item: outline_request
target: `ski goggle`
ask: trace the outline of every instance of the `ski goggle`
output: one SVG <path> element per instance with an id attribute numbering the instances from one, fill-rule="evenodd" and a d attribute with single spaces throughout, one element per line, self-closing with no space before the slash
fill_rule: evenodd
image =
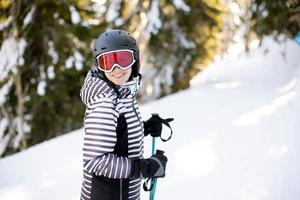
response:
<path id="1" fill-rule="evenodd" d="M 125 49 L 123 50 L 117 50 L 108 52 L 101 54 L 99 54 L 96 58 L 97 64 L 99 69 L 105 72 L 111 72 L 114 70 L 115 66 L 117 66 L 123 70 L 125 70 L 129 68 L 133 65 L 135 61 L 133 51 Z"/>

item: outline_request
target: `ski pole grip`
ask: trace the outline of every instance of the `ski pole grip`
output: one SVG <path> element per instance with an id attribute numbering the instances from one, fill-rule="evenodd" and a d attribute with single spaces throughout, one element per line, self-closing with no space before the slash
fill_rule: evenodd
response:
<path id="1" fill-rule="evenodd" d="M 156 150 L 156 154 L 161 155 L 163 155 L 165 152 L 161 150 Z"/>

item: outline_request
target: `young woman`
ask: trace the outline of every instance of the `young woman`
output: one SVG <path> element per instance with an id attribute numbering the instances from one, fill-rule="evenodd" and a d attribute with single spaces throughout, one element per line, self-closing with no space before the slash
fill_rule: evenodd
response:
<path id="1" fill-rule="evenodd" d="M 135 39 L 129 35 L 126 31 L 120 30 L 110 30 L 100 35 L 97 39 L 94 46 L 93 53 L 96 68 L 88 72 L 80 93 L 82 100 L 86 106 L 86 111 L 84 121 L 84 127 L 85 133 L 83 151 L 83 181 L 81 193 L 81 199 L 85 200 L 89 199 L 94 200 L 125 200 L 130 199 L 135 200 L 140 199 L 141 178 L 164 177 L 167 158 L 163 155 L 158 154 L 146 159 L 143 158 L 143 139 L 145 135 L 160 131 L 161 124 L 151 122 L 151 118 L 145 122 L 142 121 L 137 102 L 135 98 L 141 77 L 139 73 L 140 64 L 139 59 L 139 50 Z"/>

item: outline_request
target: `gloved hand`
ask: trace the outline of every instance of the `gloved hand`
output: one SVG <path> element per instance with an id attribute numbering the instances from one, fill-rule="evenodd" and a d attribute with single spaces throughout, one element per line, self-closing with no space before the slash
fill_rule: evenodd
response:
<path id="1" fill-rule="evenodd" d="M 165 176 L 166 164 L 168 160 L 166 156 L 161 153 L 158 152 L 150 158 L 146 159 L 139 159 L 133 160 L 133 163 L 131 173 L 131 177 L 136 178 L 141 178 L 139 177 L 146 178 L 158 178 L 163 177 Z"/>
<path id="2" fill-rule="evenodd" d="M 150 134 L 153 137 L 161 137 L 162 131 L 162 124 L 164 124 L 170 128 L 171 129 L 171 133 L 169 138 L 168 139 L 164 139 L 160 138 L 164 141 L 166 141 L 170 139 L 172 135 L 172 130 L 170 124 L 169 126 L 169 122 L 171 122 L 175 119 L 171 118 L 163 119 L 157 114 L 152 114 L 151 118 L 144 122 L 144 136 L 146 136 Z"/>
<path id="3" fill-rule="evenodd" d="M 162 120 L 159 116 L 158 114 L 152 114 L 151 118 L 144 122 L 144 135 L 146 136 L 150 134 L 153 137 L 160 137 L 162 130 Z"/>

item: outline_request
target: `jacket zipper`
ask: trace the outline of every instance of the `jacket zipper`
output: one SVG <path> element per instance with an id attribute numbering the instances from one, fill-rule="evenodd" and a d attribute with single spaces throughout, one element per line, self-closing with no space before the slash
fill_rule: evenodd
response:
<path id="1" fill-rule="evenodd" d="M 123 183 L 122 185 L 122 179 L 120 179 L 120 200 L 122 200 L 122 187 Z"/>
<path id="2" fill-rule="evenodd" d="M 142 124 L 139 117 L 137 112 L 134 106 L 134 100 L 133 98 L 132 107 L 135 113 L 140 125 L 142 130 L 143 130 Z"/>

